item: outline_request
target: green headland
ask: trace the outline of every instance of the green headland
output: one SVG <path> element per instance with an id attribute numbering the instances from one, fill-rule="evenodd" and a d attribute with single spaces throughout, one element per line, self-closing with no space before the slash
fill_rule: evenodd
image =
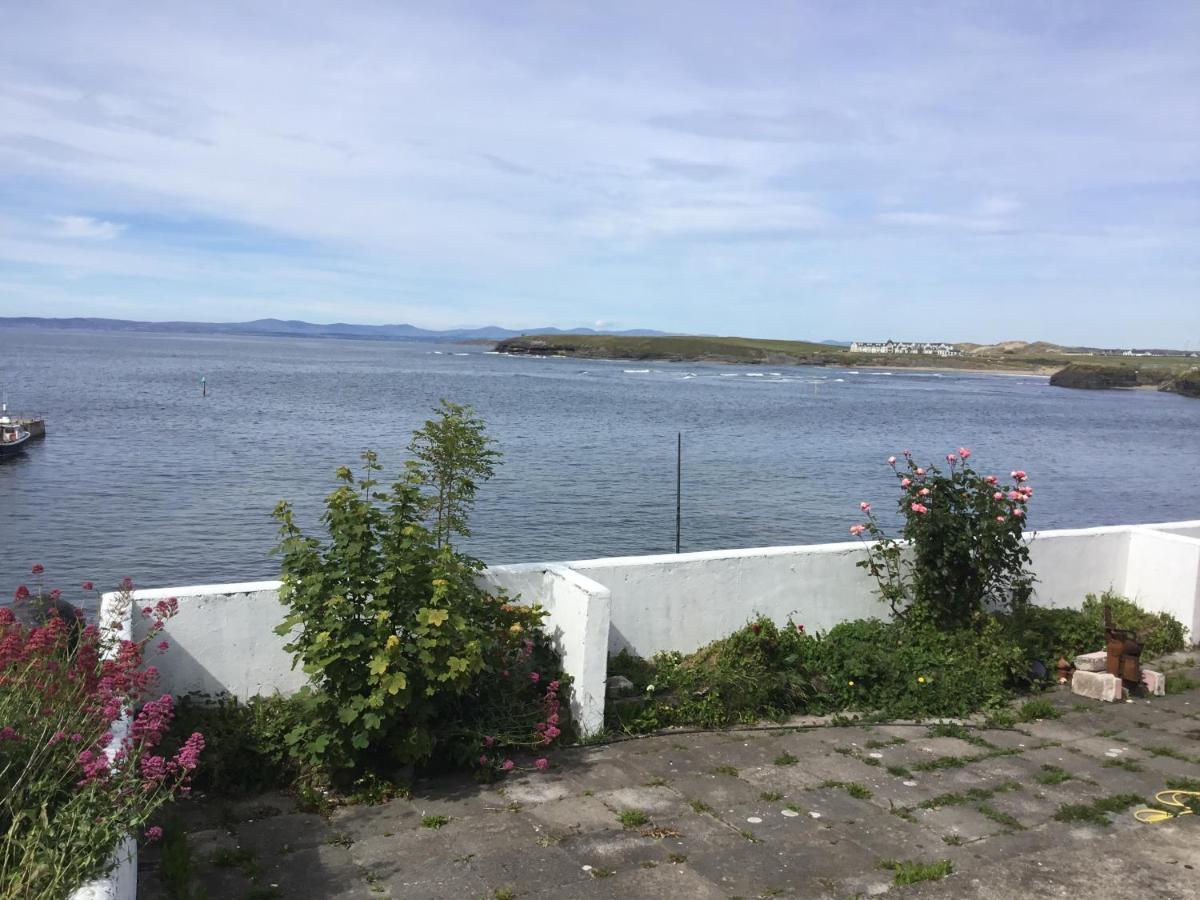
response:
<path id="1" fill-rule="evenodd" d="M 1097 349 L 1065 347 L 1044 342 L 1006 342 L 988 345 L 957 343 L 961 355 L 949 357 L 915 354 L 877 354 L 854 352 L 841 345 L 814 342 L 714 336 L 649 336 L 540 334 L 503 339 L 494 346 L 497 351 L 512 354 L 637 361 L 707 362 L 780 366 L 796 365 L 850 367 L 912 368 L 1001 372 L 1049 375 L 1056 386 L 1098 389 L 1152 387 L 1200 397 L 1200 359 L 1194 356 L 1157 351 L 1151 356 L 1124 356 Z"/>

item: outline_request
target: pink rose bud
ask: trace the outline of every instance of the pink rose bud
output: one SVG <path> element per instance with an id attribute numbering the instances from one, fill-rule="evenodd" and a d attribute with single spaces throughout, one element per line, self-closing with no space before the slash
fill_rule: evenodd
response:
<path id="1" fill-rule="evenodd" d="M 949 453 L 946 457 L 947 461 L 953 464 L 957 461 L 957 456 L 953 453 Z"/>
<path id="2" fill-rule="evenodd" d="M 984 479 L 986 483 L 990 485 L 994 485 L 998 483 L 998 478 L 993 475 L 989 475 Z"/>
<path id="3" fill-rule="evenodd" d="M 994 500 L 999 501 L 1004 499 L 1004 493 L 997 491 L 992 495 Z"/>
<path id="4" fill-rule="evenodd" d="M 1010 501 L 1014 501 L 1018 500 L 1021 496 L 1021 494 L 1014 490 L 1009 492 L 1007 496 Z"/>
<path id="5" fill-rule="evenodd" d="M 997 515 L 996 517 L 996 521 L 1002 524 L 1005 520 L 1005 516 L 1001 515 Z"/>
<path id="6" fill-rule="evenodd" d="M 964 460 L 968 459 L 971 455 L 971 451 L 966 448 L 959 448 L 958 453 L 960 457 Z"/>
<path id="7" fill-rule="evenodd" d="M 860 502 L 860 510 L 865 512 L 871 510 L 871 504 L 868 502 Z"/>
<path id="8" fill-rule="evenodd" d="M 1012 511 L 1012 515 L 1016 517 L 1022 517 L 1025 515 L 1025 511 L 1020 508 L 1016 508 Z"/>
<path id="9" fill-rule="evenodd" d="M 924 476 L 926 473 L 924 469 L 919 467 L 916 470 L 916 474 L 919 476 Z"/>
<path id="10" fill-rule="evenodd" d="M 895 466 L 897 462 L 897 458 L 894 456 L 890 456 L 887 461 L 890 466 Z"/>
<path id="11" fill-rule="evenodd" d="M 907 478 L 903 478 L 901 482 L 902 488 L 908 488 L 912 483 L 911 479 Z"/>

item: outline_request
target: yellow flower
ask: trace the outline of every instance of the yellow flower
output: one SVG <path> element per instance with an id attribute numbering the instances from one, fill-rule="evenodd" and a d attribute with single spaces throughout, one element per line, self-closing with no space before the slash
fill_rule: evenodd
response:
<path id="1" fill-rule="evenodd" d="M 519 624 L 513 624 L 509 629 L 511 633 L 515 634 L 519 634 L 522 630 L 522 626 L 518 623 Z"/>
<path id="2" fill-rule="evenodd" d="M 848 683 L 849 686 L 854 686 L 855 682 L 853 680 L 849 680 Z"/>
<path id="3" fill-rule="evenodd" d="M 399 638 L 395 634 L 388 637 L 386 644 L 386 648 L 390 650 L 399 645 Z"/>
<path id="4" fill-rule="evenodd" d="M 435 587 L 443 587 L 448 585 L 448 580 L 440 578 L 434 578 L 431 584 Z"/>
<path id="5" fill-rule="evenodd" d="M 917 680 L 918 680 L 918 683 L 923 684 L 927 681 L 926 680 L 923 676 L 919 676 Z"/>

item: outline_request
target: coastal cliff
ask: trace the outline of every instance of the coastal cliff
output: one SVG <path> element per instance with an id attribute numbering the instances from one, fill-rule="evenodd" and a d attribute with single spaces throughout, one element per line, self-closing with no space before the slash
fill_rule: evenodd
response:
<path id="1" fill-rule="evenodd" d="M 1108 364 L 1072 363 L 1051 376 L 1050 384 L 1054 386 L 1079 389 L 1105 390 L 1110 389 L 1155 388 L 1161 391 L 1175 393 L 1200 400 L 1200 366 L 1176 374 L 1156 367 L 1142 367 L 1117 363 Z"/>
<path id="2" fill-rule="evenodd" d="M 1181 374 L 1163 383 L 1159 389 L 1163 391 L 1177 393 L 1191 398 L 1200 399 L 1200 366 Z"/>
<path id="3" fill-rule="evenodd" d="M 1139 372 L 1135 368 L 1116 365 L 1111 365 L 1084 363 L 1072 363 L 1050 376 L 1050 385 L 1069 388 L 1096 390 L 1139 387 Z"/>

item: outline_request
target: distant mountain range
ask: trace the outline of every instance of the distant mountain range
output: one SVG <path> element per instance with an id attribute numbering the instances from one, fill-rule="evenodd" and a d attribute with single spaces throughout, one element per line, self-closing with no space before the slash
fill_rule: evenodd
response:
<path id="1" fill-rule="evenodd" d="M 631 336 L 663 336 L 668 332 L 644 329 L 616 331 L 600 331 L 589 328 L 563 329 L 547 327 L 516 330 L 495 326 L 441 330 L 430 330 L 407 324 L 381 325 L 364 325 L 343 323 L 317 324 L 295 320 L 262 319 L 235 323 L 212 323 L 179 321 L 155 322 L 86 317 L 68 318 L 18 317 L 0 317 L 0 327 L 30 327 L 94 331 L 211 334 L 238 334 L 274 336 L 342 338 L 391 340 L 400 339 L 459 341 L 466 340 L 499 340 L 529 334 L 611 334 Z"/>

